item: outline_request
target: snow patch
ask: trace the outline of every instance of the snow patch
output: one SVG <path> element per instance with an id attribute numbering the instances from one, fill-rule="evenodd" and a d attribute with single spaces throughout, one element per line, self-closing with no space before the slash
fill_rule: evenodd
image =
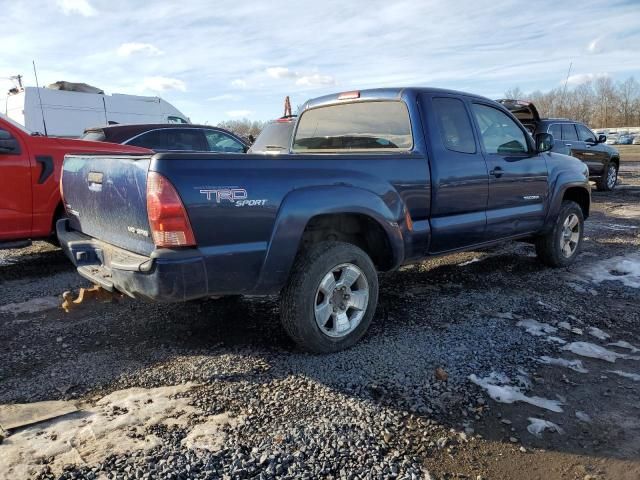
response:
<path id="1" fill-rule="evenodd" d="M 458 264 L 457 266 L 461 267 L 465 266 L 482 261 L 482 260 L 484 260 L 479 257 L 473 257 L 472 259 Z"/>
<path id="2" fill-rule="evenodd" d="M 488 377 L 478 378 L 474 373 L 468 377 L 473 383 L 486 390 L 488 395 L 497 402 L 510 404 L 519 401 L 523 402 L 558 413 L 563 412 L 561 406 L 561 402 L 536 396 L 530 397 L 522 393 L 521 388 L 503 384 L 510 382 L 507 376 L 493 372 Z M 497 385 L 501 383 L 504 385 Z"/>
<path id="3" fill-rule="evenodd" d="M 558 327 L 571 332 L 578 335 L 582 335 L 583 334 L 583 330 L 577 327 L 573 327 L 566 321 L 562 321 L 557 323 Z"/>
<path id="4" fill-rule="evenodd" d="M 559 337 L 555 336 L 547 336 L 545 340 L 550 342 L 554 342 L 563 345 L 567 343 L 568 342 Z"/>
<path id="5" fill-rule="evenodd" d="M 564 434 L 564 430 L 556 424 L 547 420 L 529 417 L 528 419 L 530 423 L 527 429 L 531 434 L 540 437 L 545 430 L 549 430 L 560 434 Z"/>
<path id="6" fill-rule="evenodd" d="M 604 281 L 620 281 L 626 286 L 634 288 L 640 288 L 640 254 L 632 254 L 625 257 L 614 257 L 590 266 L 585 272 L 591 278 L 594 283 L 600 283 Z"/>
<path id="7" fill-rule="evenodd" d="M 196 425 L 186 437 L 180 443 L 188 449 L 201 450 L 205 450 L 213 452 L 221 450 L 225 445 L 228 435 L 224 428 L 231 426 L 236 426 L 244 422 L 244 417 L 230 417 L 228 413 L 223 413 L 209 418 L 206 422 Z"/>
<path id="8" fill-rule="evenodd" d="M 552 326 L 545 323 L 539 322 L 533 319 L 526 319 L 518 321 L 516 325 L 522 328 L 525 328 L 526 331 L 532 335 L 537 336 L 542 336 L 546 334 L 555 333 L 557 332 L 557 328 Z"/>
<path id="9" fill-rule="evenodd" d="M 60 307 L 61 301 L 59 297 L 55 296 L 48 297 L 38 297 L 24 302 L 12 303 L 0 306 L 0 313 L 12 313 L 16 315 L 24 313 L 34 313 Z"/>
<path id="10" fill-rule="evenodd" d="M 161 444 L 161 439 L 147 432 L 150 426 L 162 424 L 187 426 L 190 416 L 203 413 L 200 409 L 190 405 L 191 400 L 186 394 L 196 385 L 187 384 L 176 386 L 150 389 L 134 388 L 114 392 L 100 399 L 97 403 L 80 406 L 80 411 L 55 419 L 17 430 L 0 444 L 0 478 L 35 478 L 42 468 L 44 459 L 50 459 L 48 465 L 57 476 L 66 464 L 89 465 L 99 464 L 108 456 L 149 449 Z M 224 423 L 219 415 L 215 422 L 220 426 Z M 199 431 L 213 432 L 212 427 L 205 431 L 203 426 Z M 195 439 L 192 445 L 200 445 Z"/>
<path id="11" fill-rule="evenodd" d="M 594 327 L 589 327 L 589 331 L 588 332 L 590 335 L 595 337 L 601 340 L 606 340 L 610 338 L 610 335 L 598 328 Z"/>
<path id="12" fill-rule="evenodd" d="M 554 358 L 546 356 L 543 356 L 538 359 L 538 362 L 549 365 L 554 365 L 563 367 L 568 368 L 577 372 L 582 373 L 588 373 L 588 371 L 583 365 L 581 360 L 569 360 L 562 358 Z"/>
<path id="13" fill-rule="evenodd" d="M 608 372 L 621 376 L 625 378 L 628 378 L 634 381 L 640 382 L 640 374 L 631 373 L 618 370 L 609 370 Z"/>
<path id="14" fill-rule="evenodd" d="M 640 352 L 640 349 L 634 346 L 628 342 L 626 341 L 617 341 L 619 342 L 611 343 L 607 344 L 607 346 L 614 346 L 630 350 L 632 352 L 630 353 L 635 353 Z"/>
<path id="15" fill-rule="evenodd" d="M 587 423 L 591 423 L 591 418 L 587 413 L 580 411 L 576 411 L 575 414 L 576 418 L 581 421 Z"/>
<path id="16" fill-rule="evenodd" d="M 640 357 L 635 357 L 625 354 L 621 354 L 592 343 L 586 342 L 573 342 L 562 347 L 563 350 L 571 351 L 574 354 L 586 357 L 604 360 L 613 363 L 619 358 L 622 359 L 631 359 L 638 360 Z"/>

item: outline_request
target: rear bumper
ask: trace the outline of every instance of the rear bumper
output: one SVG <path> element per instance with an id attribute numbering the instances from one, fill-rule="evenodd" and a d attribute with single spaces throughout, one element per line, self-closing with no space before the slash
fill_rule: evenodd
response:
<path id="1" fill-rule="evenodd" d="M 62 249 L 76 267 L 80 275 L 110 291 L 119 291 L 135 298 L 141 298 L 161 302 L 179 302 L 208 296 L 206 265 L 202 254 L 196 249 L 163 251 L 155 258 L 148 257 L 130 252 L 69 229 L 67 219 L 60 219 L 56 225 L 56 231 Z"/>

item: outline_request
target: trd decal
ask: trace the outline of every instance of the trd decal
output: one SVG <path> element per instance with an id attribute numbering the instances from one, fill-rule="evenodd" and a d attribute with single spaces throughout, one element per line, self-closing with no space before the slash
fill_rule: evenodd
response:
<path id="1" fill-rule="evenodd" d="M 197 187 L 200 193 L 204 195 L 208 201 L 214 202 L 217 204 L 223 204 L 228 202 L 233 204 L 237 207 L 250 206 L 262 206 L 266 205 L 267 199 L 249 199 L 247 190 L 243 188 L 231 187 L 205 188 Z"/>

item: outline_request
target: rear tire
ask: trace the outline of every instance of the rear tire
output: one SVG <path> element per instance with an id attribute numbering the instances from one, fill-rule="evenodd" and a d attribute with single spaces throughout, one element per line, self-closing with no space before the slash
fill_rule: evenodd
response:
<path id="1" fill-rule="evenodd" d="M 608 165 L 602 176 L 596 180 L 596 186 L 598 191 L 612 191 L 615 187 L 617 182 L 618 172 L 618 166 L 612 162 L 608 164 Z"/>
<path id="2" fill-rule="evenodd" d="M 285 330 L 295 343 L 305 350 L 317 353 L 327 353 L 341 350 L 351 347 L 365 334 L 375 313 L 378 299 L 378 279 L 374 264 L 364 251 L 352 244 L 340 242 L 321 242 L 302 252 L 297 257 L 287 284 L 281 294 L 281 321 Z"/>
<path id="3" fill-rule="evenodd" d="M 565 267 L 573 263 L 581 248 L 582 244 L 584 229 L 584 218 L 582 210 L 576 202 L 570 201 L 563 201 L 558 215 L 552 230 L 536 239 L 536 252 L 540 261 L 551 267 Z"/>

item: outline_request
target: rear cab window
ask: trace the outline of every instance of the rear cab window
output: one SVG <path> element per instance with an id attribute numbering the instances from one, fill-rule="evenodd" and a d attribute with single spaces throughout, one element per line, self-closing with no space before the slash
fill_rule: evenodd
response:
<path id="1" fill-rule="evenodd" d="M 413 139 L 408 108 L 404 102 L 397 100 L 372 100 L 322 106 L 304 111 L 299 119 L 292 150 L 297 153 L 369 152 L 376 151 L 382 152 L 407 151 L 413 149 Z"/>

